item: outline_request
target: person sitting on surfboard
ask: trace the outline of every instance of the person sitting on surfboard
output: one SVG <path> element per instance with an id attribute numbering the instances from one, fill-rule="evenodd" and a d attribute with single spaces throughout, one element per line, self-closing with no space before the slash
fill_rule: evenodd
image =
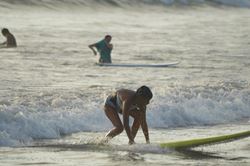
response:
<path id="1" fill-rule="evenodd" d="M 95 46 L 100 55 L 99 62 L 100 63 L 112 63 L 111 58 L 111 52 L 113 48 L 113 45 L 109 42 L 111 42 L 112 38 L 110 35 L 106 35 L 104 39 L 96 43 L 89 45 L 89 48 L 93 51 L 94 55 L 97 55 L 97 53 L 95 49 L 94 48 Z"/>
<path id="2" fill-rule="evenodd" d="M 113 94 L 108 96 L 105 103 L 104 110 L 106 115 L 115 127 L 109 131 L 106 135 L 106 141 L 107 141 L 112 138 L 119 134 L 125 129 L 126 132 L 129 140 L 129 144 L 135 144 L 134 139 L 140 126 L 141 126 L 142 129 L 146 140 L 146 143 L 150 143 L 146 118 L 146 106 L 150 103 L 148 102 L 152 99 L 153 95 L 150 89 L 146 86 L 143 86 L 138 89 L 137 90 L 136 92 L 131 90 L 125 89 L 121 89 L 117 91 Z M 134 119 L 133 123 L 131 128 L 130 129 L 129 122 L 129 116 L 133 117 Z M 123 124 L 119 117 L 118 113 L 122 114 L 123 116 Z"/>
<path id="3" fill-rule="evenodd" d="M 4 42 L 0 44 L 1 45 L 3 45 L 7 47 L 8 48 L 13 47 L 17 47 L 16 40 L 13 34 L 10 33 L 8 29 L 4 28 L 3 27 L 2 32 L 3 36 L 6 37 L 7 40 Z"/>

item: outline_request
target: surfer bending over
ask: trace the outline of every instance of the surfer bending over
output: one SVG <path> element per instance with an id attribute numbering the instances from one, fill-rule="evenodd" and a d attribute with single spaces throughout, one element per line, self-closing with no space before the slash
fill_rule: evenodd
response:
<path id="1" fill-rule="evenodd" d="M 13 34 L 10 33 L 8 29 L 4 28 L 3 27 L 2 32 L 3 36 L 6 37 L 7 40 L 4 42 L 0 44 L 1 45 L 3 45 L 8 48 L 13 47 L 17 47 L 16 40 Z"/>
<path id="2" fill-rule="evenodd" d="M 93 48 L 95 47 L 99 53 L 100 54 L 99 63 L 112 63 L 111 58 L 111 52 L 113 48 L 113 45 L 109 42 L 111 42 L 112 38 L 110 35 L 106 35 L 104 39 L 96 43 L 89 45 L 89 48 L 93 51 L 94 55 L 97 55 L 97 53 L 95 49 Z"/>
<path id="3" fill-rule="evenodd" d="M 114 128 L 109 131 L 105 137 L 106 137 L 107 141 L 112 138 L 119 134 L 125 129 L 126 132 L 129 140 L 129 144 L 135 144 L 134 139 L 140 126 L 141 126 L 142 129 L 146 140 L 146 143 L 150 143 L 146 118 L 146 107 L 153 96 L 153 95 L 150 89 L 146 86 L 141 86 L 136 92 L 134 91 L 125 89 L 121 89 L 117 91 L 113 94 L 107 97 L 105 104 L 104 109 L 106 115 L 112 123 L 114 127 Z M 129 122 L 129 116 L 133 117 L 134 119 L 133 123 L 131 128 L 130 129 Z M 123 116 L 123 124 L 119 117 L 118 113 L 122 114 Z"/>

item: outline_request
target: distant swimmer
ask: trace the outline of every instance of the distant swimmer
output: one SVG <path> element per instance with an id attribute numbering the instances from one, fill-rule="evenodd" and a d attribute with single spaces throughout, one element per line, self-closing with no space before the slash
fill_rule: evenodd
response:
<path id="1" fill-rule="evenodd" d="M 4 28 L 3 27 L 2 32 L 3 36 L 6 37 L 7 40 L 4 42 L 0 44 L 0 45 L 4 46 L 8 48 L 15 47 L 17 47 L 16 40 L 13 34 L 10 33 L 8 29 Z"/>
<path id="2" fill-rule="evenodd" d="M 106 135 L 106 141 L 107 141 L 112 138 L 119 134 L 125 129 L 126 132 L 129 140 L 129 144 L 135 144 L 134 139 L 140 126 L 141 126 L 143 132 L 146 140 L 146 143 L 150 143 L 148 129 L 148 127 L 146 119 L 146 106 L 150 103 L 148 102 L 152 99 L 153 95 L 150 89 L 146 86 L 141 86 L 136 92 L 134 91 L 125 89 L 121 89 L 117 91 L 113 94 L 108 96 L 105 103 L 104 110 L 106 115 L 112 123 L 114 127 L 114 128 L 109 131 Z M 129 116 L 133 117 L 134 119 L 133 123 L 131 128 L 130 129 L 129 122 Z M 123 118 L 123 124 L 122 122 L 118 114 L 118 113 L 122 114 Z"/>
<path id="3" fill-rule="evenodd" d="M 111 57 L 111 53 L 113 48 L 113 45 L 110 43 L 112 39 L 112 36 L 108 35 L 106 35 L 104 39 L 94 44 L 89 45 L 89 48 L 93 51 L 94 55 L 97 55 L 97 53 L 95 49 L 93 48 L 95 47 L 99 53 L 100 54 L 99 63 L 112 63 Z"/>

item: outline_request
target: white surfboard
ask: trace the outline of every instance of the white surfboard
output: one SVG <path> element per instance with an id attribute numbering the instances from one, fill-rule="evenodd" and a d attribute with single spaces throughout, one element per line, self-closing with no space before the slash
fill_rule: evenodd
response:
<path id="1" fill-rule="evenodd" d="M 112 67 L 155 67 L 153 68 L 162 67 L 168 67 L 177 66 L 175 65 L 179 64 L 179 62 L 172 62 L 170 63 L 153 64 L 131 64 L 133 63 L 129 64 L 124 64 L 108 63 L 97 63 L 95 64 L 99 66 Z"/>

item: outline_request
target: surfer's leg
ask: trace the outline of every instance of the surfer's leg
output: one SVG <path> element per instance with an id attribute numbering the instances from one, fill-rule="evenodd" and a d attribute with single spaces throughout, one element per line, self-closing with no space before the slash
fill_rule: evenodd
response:
<path id="1" fill-rule="evenodd" d="M 123 126 L 118 114 L 118 112 L 111 107 L 106 105 L 104 108 L 105 113 L 106 115 L 112 123 L 114 127 L 114 128 L 109 131 L 106 135 L 106 137 L 111 138 L 112 138 L 119 134 L 123 131 Z"/>

